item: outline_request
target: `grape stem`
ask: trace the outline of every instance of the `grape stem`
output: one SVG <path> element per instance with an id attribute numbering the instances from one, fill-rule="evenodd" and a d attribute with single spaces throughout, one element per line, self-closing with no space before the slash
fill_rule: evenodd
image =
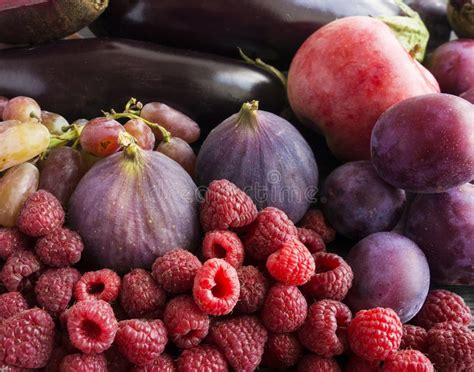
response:
<path id="1" fill-rule="evenodd" d="M 56 135 L 50 134 L 50 142 L 47 151 L 55 148 L 64 146 L 71 141 L 75 141 L 74 145 L 77 146 L 77 142 L 79 139 L 84 126 L 74 124 L 70 126 L 68 131 L 60 135 Z"/>

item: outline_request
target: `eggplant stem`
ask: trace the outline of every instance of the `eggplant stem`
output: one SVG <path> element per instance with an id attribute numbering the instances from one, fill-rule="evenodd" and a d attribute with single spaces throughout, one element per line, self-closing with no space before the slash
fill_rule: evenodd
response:
<path id="1" fill-rule="evenodd" d="M 268 72 L 269 72 L 278 78 L 286 90 L 287 86 L 287 79 L 285 75 L 279 70 L 273 66 L 266 63 L 262 60 L 260 58 L 256 58 L 255 60 L 246 55 L 240 47 L 238 49 L 241 57 L 246 63 L 254 65 Z"/>

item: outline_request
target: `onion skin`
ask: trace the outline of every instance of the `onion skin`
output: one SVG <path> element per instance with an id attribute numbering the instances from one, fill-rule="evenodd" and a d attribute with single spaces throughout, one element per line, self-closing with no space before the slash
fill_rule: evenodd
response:
<path id="1" fill-rule="evenodd" d="M 156 258 L 175 248 L 193 249 L 200 239 L 198 208 L 197 200 L 195 196 L 196 186 L 190 177 L 176 162 L 157 152 L 137 149 L 135 155 L 128 157 L 126 151 L 114 154 L 100 161 L 84 176 L 70 199 L 68 212 L 70 226 L 80 234 L 85 244 L 84 255 L 87 263 L 109 268 L 121 273 L 136 267 L 149 269 Z"/>

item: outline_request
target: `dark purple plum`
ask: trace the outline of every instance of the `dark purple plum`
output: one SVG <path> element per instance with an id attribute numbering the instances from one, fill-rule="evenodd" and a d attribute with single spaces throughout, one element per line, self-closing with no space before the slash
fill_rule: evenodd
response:
<path id="1" fill-rule="evenodd" d="M 474 130 L 474 106 L 462 98 L 445 94 L 431 94 L 408 99 L 393 106 L 380 116 L 372 132 L 371 145 L 372 158 L 376 170 L 380 177 L 397 188 L 416 193 L 433 193 L 445 191 L 474 179 L 474 148 L 473 144 Z"/>
<path id="2" fill-rule="evenodd" d="M 344 164 L 333 171 L 324 182 L 321 199 L 325 215 L 331 225 L 335 228 L 337 232 L 350 238 L 358 240 L 376 232 L 389 231 L 396 225 L 402 214 L 406 198 L 403 190 L 397 189 L 385 182 L 379 177 L 370 161 L 358 161 Z"/>
<path id="3" fill-rule="evenodd" d="M 368 309 L 376 307 L 388 307 L 396 311 L 402 322 L 406 322 L 415 316 L 423 304 L 428 293 L 430 282 L 430 273 L 427 260 L 421 249 L 411 240 L 397 233 L 391 232 L 381 232 L 370 235 L 362 240 L 352 248 L 346 260 L 353 270 L 354 277 L 352 286 L 346 298 L 346 302 L 354 313 L 362 309 Z"/>
<path id="4" fill-rule="evenodd" d="M 472 88 L 471 88 L 459 96 L 462 98 L 468 101 L 473 104 L 474 104 L 474 87 Z"/>
<path id="5" fill-rule="evenodd" d="M 445 193 L 418 195 L 408 210 L 407 221 L 405 231 L 406 235 L 415 241 L 424 252 L 429 262 L 433 281 L 440 284 L 453 285 L 474 285 L 474 185 L 466 184 Z"/>

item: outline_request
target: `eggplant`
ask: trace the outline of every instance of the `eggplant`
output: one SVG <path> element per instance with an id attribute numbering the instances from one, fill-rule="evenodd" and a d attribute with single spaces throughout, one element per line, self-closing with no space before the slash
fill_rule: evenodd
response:
<path id="1" fill-rule="evenodd" d="M 105 39 L 84 39 L 61 41 L 37 47 L 0 50 L 0 94 L 9 97 L 23 95 L 35 98 L 43 108 L 61 114 L 71 122 L 75 119 L 101 116 L 101 110 L 121 109 L 130 97 L 135 97 L 144 103 L 152 101 L 159 101 L 183 112 L 197 122 L 205 129 L 217 124 L 238 110 L 242 103 L 250 99 L 260 99 L 265 110 L 278 113 L 284 108 L 286 98 L 285 91 L 280 81 L 269 73 L 240 61 L 193 52 L 173 49 L 145 42 Z"/>

